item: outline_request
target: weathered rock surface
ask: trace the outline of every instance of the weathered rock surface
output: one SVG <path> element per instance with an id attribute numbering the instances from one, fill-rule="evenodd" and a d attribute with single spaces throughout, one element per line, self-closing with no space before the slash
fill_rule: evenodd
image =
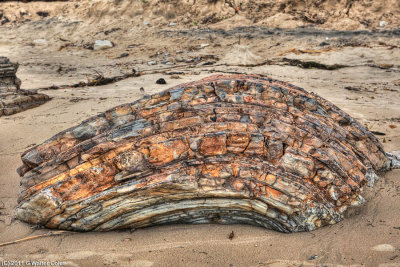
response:
<path id="1" fill-rule="evenodd" d="M 10 62 L 8 58 L 4 57 L 0 57 L 0 93 L 3 93 L 11 91 L 13 92 L 18 90 L 20 89 L 21 81 L 15 76 L 19 66 L 18 63 L 14 63 Z"/>
<path id="2" fill-rule="evenodd" d="M 48 96 L 44 94 L 39 94 L 35 91 L 32 91 L 20 89 L 21 83 L 20 79 L 16 78 L 16 73 L 18 69 L 19 64 L 10 62 L 8 58 L 4 57 L 0 57 L 0 116 L 7 115 L 11 115 L 25 110 L 31 108 L 38 106 L 44 103 L 49 100 Z"/>
<path id="3" fill-rule="evenodd" d="M 116 107 L 60 133 L 22 154 L 23 165 L 17 170 L 22 177 L 16 217 L 24 221 L 54 228 L 82 231 L 104 231 L 126 228 L 136 228 L 169 223 L 244 223 L 257 225 L 283 232 L 309 231 L 342 220 L 345 209 L 363 202 L 362 189 L 368 182 L 371 186 L 378 178 L 377 173 L 390 169 L 392 162 L 376 138 L 354 119 L 329 102 L 296 86 L 268 78 L 249 75 L 215 75 L 196 82 L 181 85 L 134 102 Z"/>

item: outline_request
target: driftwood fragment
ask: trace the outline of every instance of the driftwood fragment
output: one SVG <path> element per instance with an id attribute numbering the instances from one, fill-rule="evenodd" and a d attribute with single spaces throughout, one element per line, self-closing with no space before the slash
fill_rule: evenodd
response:
<path id="1" fill-rule="evenodd" d="M 283 232 L 309 231 L 342 220 L 345 209 L 363 202 L 362 189 L 366 184 L 373 185 L 378 178 L 377 173 L 391 169 L 392 160 L 384 151 L 376 137 L 350 116 L 328 101 L 291 84 L 264 77 L 249 75 L 216 75 L 194 82 L 180 85 L 154 95 L 145 97 L 135 102 L 116 107 L 62 132 L 22 154 L 23 164 L 18 171 L 22 178 L 16 216 L 21 220 L 54 228 L 81 231 L 105 231 L 127 228 L 137 228 L 166 223 L 244 223 L 257 225 Z"/>
<path id="2" fill-rule="evenodd" d="M 44 237 L 54 236 L 66 234 L 72 234 L 75 232 L 65 231 L 55 231 L 57 232 L 50 231 L 50 232 L 43 234 L 38 235 L 30 236 L 23 238 L 11 241 L 0 243 L 0 247 L 2 247 L 20 243 Z"/>

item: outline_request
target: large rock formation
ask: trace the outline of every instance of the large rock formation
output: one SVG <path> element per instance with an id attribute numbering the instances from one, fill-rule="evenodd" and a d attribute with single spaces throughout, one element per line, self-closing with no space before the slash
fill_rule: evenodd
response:
<path id="1" fill-rule="evenodd" d="M 248 223 L 284 232 L 308 231 L 340 221 L 346 208 L 363 203 L 362 189 L 368 182 L 371 186 L 378 177 L 376 173 L 390 169 L 392 163 L 376 138 L 366 129 L 347 114 L 329 102 L 298 87 L 279 81 L 258 76 L 244 75 L 225 76 L 219 75 L 175 87 L 129 104 L 121 105 L 62 132 L 22 154 L 23 165 L 18 171 L 22 177 L 19 201 L 15 215 L 21 220 L 54 228 L 82 231 L 106 231 L 115 229 L 144 227 L 157 224 L 176 223 Z"/>
<path id="2" fill-rule="evenodd" d="M 20 89 L 21 83 L 20 79 L 16 78 L 16 73 L 18 69 L 19 64 L 10 62 L 8 58 L 4 57 L 0 57 L 0 116 L 7 115 L 11 115 L 22 111 L 31 108 L 38 106 L 44 103 L 49 100 L 48 96 L 43 94 L 39 94 L 35 91 L 24 90 Z"/>

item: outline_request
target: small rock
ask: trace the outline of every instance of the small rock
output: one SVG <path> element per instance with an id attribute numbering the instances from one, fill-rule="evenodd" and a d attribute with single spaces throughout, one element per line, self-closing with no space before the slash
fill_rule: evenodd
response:
<path id="1" fill-rule="evenodd" d="M 173 75 L 171 75 L 170 78 L 175 79 L 180 79 L 181 77 L 179 75 L 175 74 Z"/>
<path id="2" fill-rule="evenodd" d="M 30 15 L 29 14 L 29 12 L 25 11 L 27 10 L 22 9 L 20 12 L 20 16 Z"/>
<path id="3" fill-rule="evenodd" d="M 345 86 L 344 89 L 352 91 L 360 91 L 362 90 L 358 87 L 349 86 Z"/>
<path id="4" fill-rule="evenodd" d="M 145 27 L 146 26 L 150 26 L 150 23 L 148 22 L 144 22 Z"/>
<path id="5" fill-rule="evenodd" d="M 371 131 L 371 133 L 373 133 L 375 135 L 385 135 L 387 134 L 377 131 Z"/>
<path id="6" fill-rule="evenodd" d="M 148 65 L 157 65 L 157 61 L 155 60 L 147 62 Z"/>
<path id="7" fill-rule="evenodd" d="M 32 43 L 36 46 L 40 46 L 45 45 L 47 44 L 47 40 L 45 39 L 36 39 L 35 41 L 34 39 Z"/>
<path id="8" fill-rule="evenodd" d="M 200 47 L 201 49 L 209 46 L 209 44 L 207 43 L 203 44 L 201 44 Z"/>
<path id="9" fill-rule="evenodd" d="M 313 255 L 307 260 L 314 260 L 318 258 L 318 255 Z"/>
<path id="10" fill-rule="evenodd" d="M 42 11 L 38 11 L 37 13 L 36 11 L 36 14 L 42 17 L 48 17 L 49 16 L 49 12 Z"/>
<path id="11" fill-rule="evenodd" d="M 167 60 L 163 61 L 161 61 L 162 64 L 169 65 L 173 65 L 173 63 Z"/>
<path id="12" fill-rule="evenodd" d="M 209 65 L 213 65 L 217 62 L 213 61 L 206 61 L 208 62 L 204 62 L 199 65 L 205 66 Z"/>
<path id="13" fill-rule="evenodd" d="M 329 44 L 330 43 L 324 41 L 320 43 L 319 46 L 328 46 Z"/>
<path id="14" fill-rule="evenodd" d="M 108 40 L 96 40 L 93 47 L 94 50 L 100 50 L 110 48 L 114 47 L 113 46 L 112 42 Z"/>
<path id="15" fill-rule="evenodd" d="M 7 18 L 9 17 L 4 16 L 4 18 L 1 22 L 1 25 L 3 25 L 11 21 Z"/>
<path id="16" fill-rule="evenodd" d="M 85 45 L 84 43 L 82 47 L 86 49 L 93 50 L 93 45 L 95 44 L 91 43 L 86 43 Z"/>
<path id="17" fill-rule="evenodd" d="M 380 252 L 390 252 L 395 251 L 395 249 L 392 245 L 388 244 L 380 244 L 378 245 L 377 245 L 373 247 L 372 246 L 372 250 Z"/>
<path id="18" fill-rule="evenodd" d="M 380 27 L 385 27 L 387 24 L 387 22 L 385 21 L 380 21 L 379 24 Z"/>
<path id="19" fill-rule="evenodd" d="M 130 55 L 127 53 L 122 53 L 120 56 L 120 58 L 127 57 Z"/>
<path id="20" fill-rule="evenodd" d="M 400 151 L 393 151 L 389 153 L 388 152 L 389 157 L 391 160 L 391 164 L 392 168 L 395 168 L 400 169 Z M 394 227 L 394 229 L 400 230 L 400 227 Z"/>
<path id="21" fill-rule="evenodd" d="M 185 62 L 186 60 L 186 59 L 179 57 L 175 58 L 174 57 L 175 62 Z"/>
<path id="22" fill-rule="evenodd" d="M 235 237 L 234 231 L 233 231 L 229 234 L 228 238 L 231 240 Z"/>
<path id="23" fill-rule="evenodd" d="M 167 83 L 164 78 L 159 78 L 156 82 L 156 84 L 167 84 Z"/>
<path id="24" fill-rule="evenodd" d="M 172 27 L 176 26 L 176 23 L 172 22 L 168 24 L 170 25 L 168 26 Z"/>

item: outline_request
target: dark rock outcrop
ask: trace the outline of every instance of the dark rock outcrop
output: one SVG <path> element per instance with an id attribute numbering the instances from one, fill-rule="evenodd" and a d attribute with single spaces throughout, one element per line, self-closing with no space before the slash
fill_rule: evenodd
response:
<path id="1" fill-rule="evenodd" d="M 4 57 L 0 57 L 0 116 L 7 115 L 11 115 L 25 110 L 31 108 L 36 107 L 44 103 L 49 100 L 48 96 L 44 94 L 38 94 L 36 91 L 20 89 L 21 84 L 21 80 L 16 77 L 16 73 L 18 69 L 19 64 L 10 62 L 8 58 Z"/>

